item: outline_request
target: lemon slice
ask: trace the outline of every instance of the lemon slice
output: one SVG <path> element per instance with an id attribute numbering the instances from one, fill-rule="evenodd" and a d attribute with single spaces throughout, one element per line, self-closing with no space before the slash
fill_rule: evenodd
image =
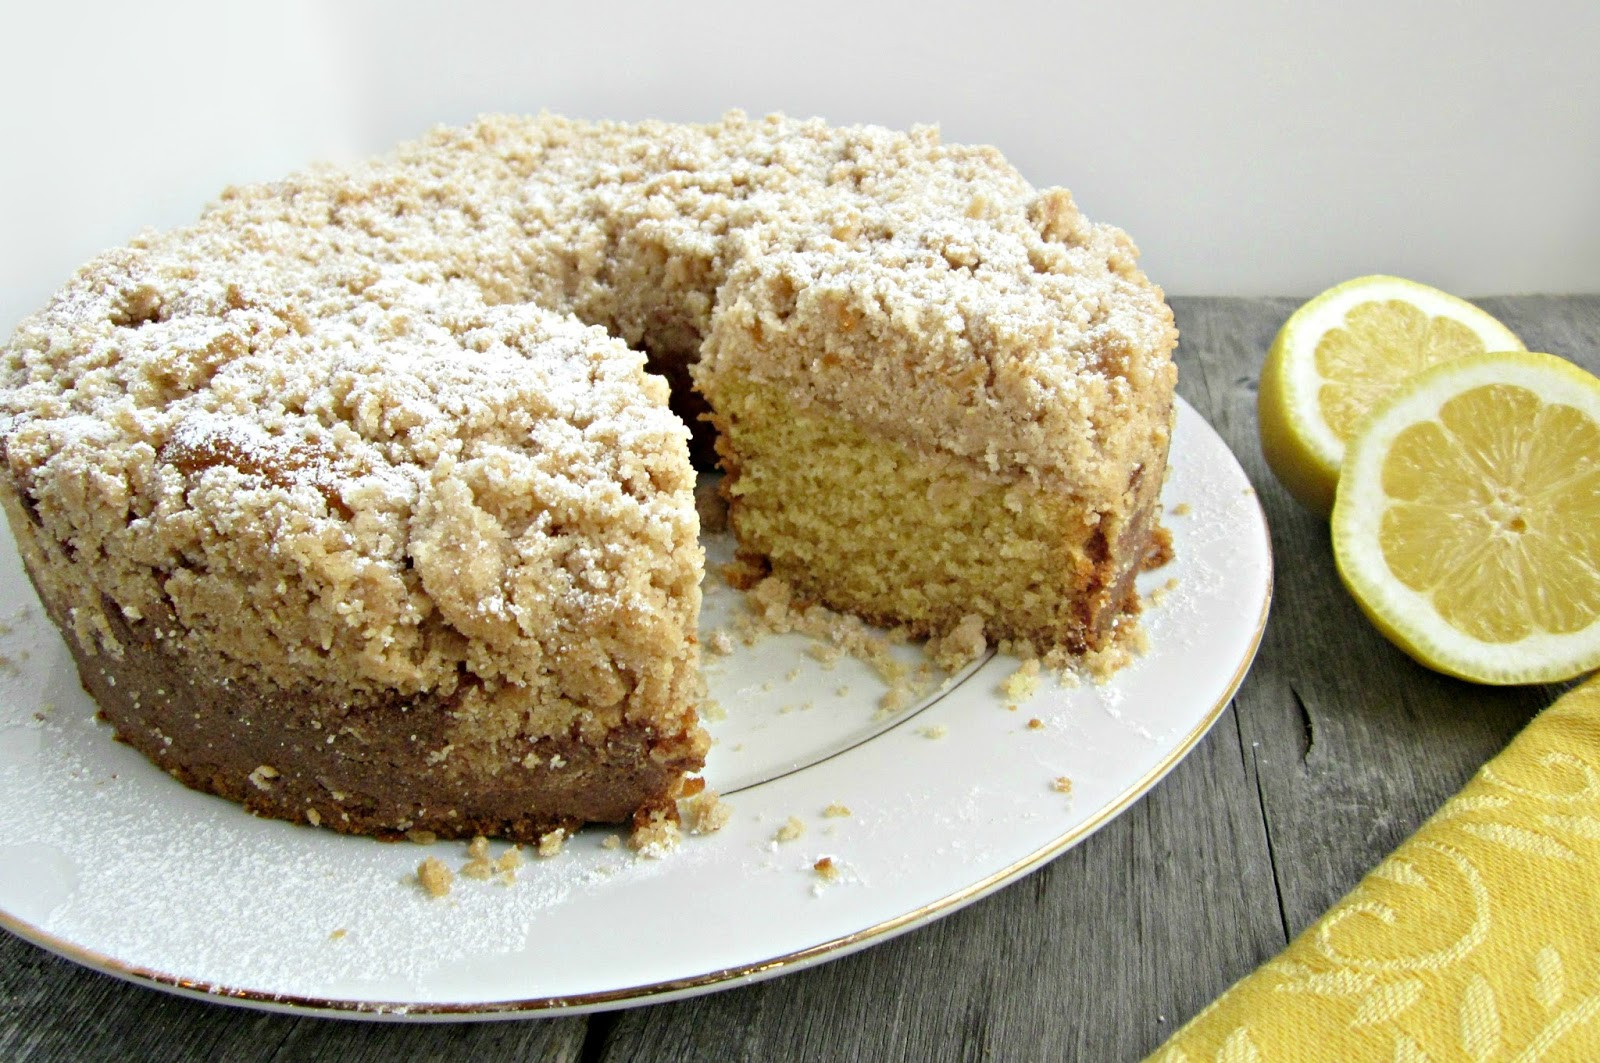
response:
<path id="1" fill-rule="evenodd" d="M 1433 365 L 1467 355 L 1524 348 L 1524 344 L 1498 320 L 1469 303 L 1425 285 L 1395 277 L 1376 275 L 1356 278 L 1321 293 L 1293 313 L 1278 332 L 1263 367 L 1258 403 L 1262 449 L 1275 474 L 1300 501 L 1324 517 L 1330 511 L 1346 444 L 1363 417 L 1400 382 Z"/>
<path id="2" fill-rule="evenodd" d="M 1465 357 L 1427 370 L 1401 385 L 1360 427 L 1345 458 L 1332 517 L 1333 550 L 1342 580 L 1365 612 L 1390 639 L 1425 666 L 1465 679 L 1498 685 L 1567 679 L 1600 666 L 1600 380 L 1565 361 L 1546 354 L 1507 352 Z"/>

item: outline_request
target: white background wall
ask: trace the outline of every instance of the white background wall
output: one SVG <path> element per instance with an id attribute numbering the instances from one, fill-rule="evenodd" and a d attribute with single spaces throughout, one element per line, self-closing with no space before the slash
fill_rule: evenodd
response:
<path id="1" fill-rule="evenodd" d="M 1091 216 L 1123 225 L 1143 247 L 1145 268 L 1173 294 L 1309 294 L 1339 279 L 1376 270 L 1410 275 L 1465 294 L 1600 290 L 1600 4 L 1589 0 L 1487 0 L 1477 3 L 1365 0 L 1303 4 L 1221 0 L 1181 3 L 946 3 L 661 1 L 532 3 L 356 0 L 72 5 L 3 1 L 0 19 L 0 333 L 37 305 L 85 258 L 147 226 L 185 222 L 226 183 L 273 177 L 314 160 L 348 158 L 380 150 L 437 122 L 459 122 L 485 110 L 551 110 L 589 117 L 707 119 L 731 107 L 894 125 L 937 121 L 949 140 L 994 142 L 1037 184 L 1066 184 Z"/>

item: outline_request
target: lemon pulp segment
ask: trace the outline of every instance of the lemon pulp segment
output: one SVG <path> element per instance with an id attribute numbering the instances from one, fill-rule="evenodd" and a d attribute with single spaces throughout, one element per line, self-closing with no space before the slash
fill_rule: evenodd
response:
<path id="1" fill-rule="evenodd" d="M 1315 367 L 1323 382 L 1318 389 L 1317 406 L 1324 421 L 1341 441 L 1347 441 L 1376 403 L 1403 380 L 1441 361 L 1485 351 L 1485 344 L 1469 327 L 1449 317 L 1430 316 L 1411 303 L 1394 299 L 1359 303 L 1347 310 L 1343 326 L 1328 330 L 1317 342 L 1314 353 Z"/>
<path id="2" fill-rule="evenodd" d="M 1600 553 L 1600 466 L 1583 458 L 1600 453 L 1600 428 L 1570 405 L 1543 405 L 1531 391 L 1511 385 L 1485 385 L 1455 396 L 1441 406 L 1439 420 L 1416 423 L 1399 433 L 1382 465 L 1383 491 L 1393 501 L 1383 515 L 1377 540 L 1390 569 L 1408 588 L 1431 594 L 1434 607 L 1445 621 L 1474 638 L 1493 643 L 1516 642 L 1538 630 L 1562 634 L 1582 629 L 1600 617 L 1600 581 L 1593 570 Z"/>

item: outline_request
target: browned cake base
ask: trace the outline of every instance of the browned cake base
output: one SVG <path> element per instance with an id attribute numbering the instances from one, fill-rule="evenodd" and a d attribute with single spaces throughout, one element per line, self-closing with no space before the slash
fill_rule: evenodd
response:
<path id="1" fill-rule="evenodd" d="M 627 822 L 680 797 L 685 774 L 698 770 L 704 753 L 692 735 L 662 736 L 636 725 L 622 725 L 597 748 L 576 735 L 519 740 L 490 759 L 443 756 L 456 699 L 380 695 L 340 705 L 330 704 L 316 691 L 285 691 L 267 685 L 210 680 L 220 671 L 179 660 L 166 643 L 148 637 L 151 624 L 129 625 L 113 607 L 105 612 L 125 650 L 120 658 L 85 652 L 68 623 L 47 605 L 77 664 L 81 681 L 118 736 L 187 786 L 240 802 L 257 815 L 325 826 L 344 832 L 394 838 L 409 832 L 430 832 L 440 837 L 498 836 L 512 841 L 535 842 L 555 828 L 573 829 L 585 822 Z M 559 817 L 514 811 L 561 808 Z"/>

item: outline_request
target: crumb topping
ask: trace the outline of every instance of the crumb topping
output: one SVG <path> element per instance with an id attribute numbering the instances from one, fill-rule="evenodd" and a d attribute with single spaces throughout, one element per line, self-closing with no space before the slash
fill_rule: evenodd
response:
<path id="1" fill-rule="evenodd" d="M 15 333 L 0 362 L 0 430 L 9 463 L 54 537 L 97 559 L 99 587 L 130 617 L 176 613 L 173 631 L 286 684 L 324 678 L 361 688 L 452 691 L 467 677 L 489 702 L 497 692 L 552 685 L 582 704 L 611 704 L 667 653 L 661 629 L 695 614 L 699 553 L 684 425 L 666 409 L 666 388 L 632 348 L 706 347 L 700 380 L 710 393 L 730 373 L 797 374 L 802 401 L 848 405 L 862 417 L 995 467 L 1024 463 L 1078 474 L 1121 458 L 1129 411 L 1170 376 L 1171 316 L 1121 231 L 1085 221 L 1064 189 L 1035 190 L 992 148 L 944 144 L 930 127 L 903 132 L 734 113 L 706 126 L 489 117 L 463 129 L 443 129 L 362 165 L 229 190 L 197 223 L 99 256 Z M 99 600 L 84 599 L 79 624 L 108 643 Z M 819 346 L 778 342 L 826 323 L 831 340 Z M 731 343 L 726 330 L 761 328 L 771 343 Z M 785 351 L 823 351 L 790 365 Z"/>

